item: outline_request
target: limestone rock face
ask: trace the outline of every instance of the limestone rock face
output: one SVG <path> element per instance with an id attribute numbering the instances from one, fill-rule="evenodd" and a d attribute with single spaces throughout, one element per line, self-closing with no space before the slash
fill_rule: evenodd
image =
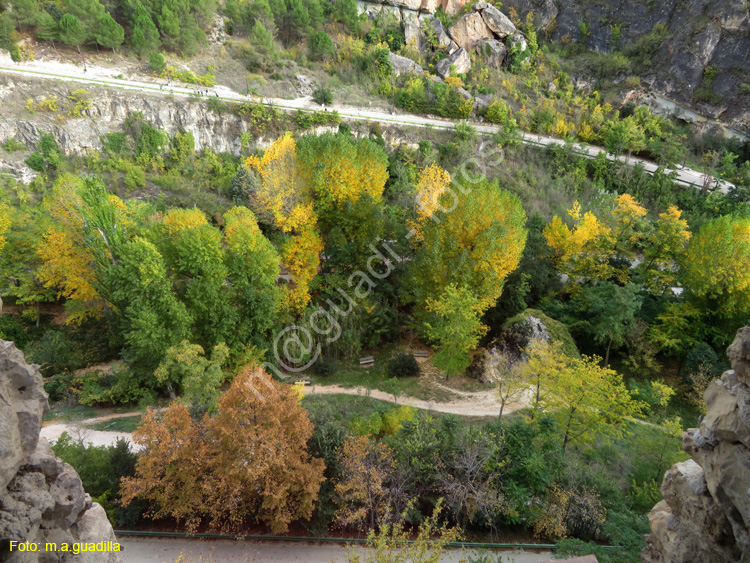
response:
<path id="1" fill-rule="evenodd" d="M 394 76 L 398 76 L 407 73 L 414 73 L 421 74 L 423 71 L 422 67 L 412 60 L 408 58 L 389 52 L 389 60 L 391 64 Z"/>
<path id="2" fill-rule="evenodd" d="M 471 65 L 471 60 L 467 50 L 463 48 L 459 48 L 458 50 L 448 57 L 438 62 L 436 66 L 436 70 L 439 76 L 444 79 L 452 74 L 451 67 L 453 67 L 456 74 L 469 72 Z"/>
<path id="3" fill-rule="evenodd" d="M 122 560 L 117 552 L 86 552 L 76 556 L 59 552 L 44 552 L 46 542 L 66 543 L 70 544 L 109 541 L 116 541 L 113 530 L 102 507 L 96 503 L 85 493 L 80 479 L 73 467 L 55 457 L 46 440 L 39 438 L 42 421 L 49 407 L 38 366 L 26 364 L 23 354 L 11 342 L 0 340 L 0 538 L 4 541 L 27 541 L 42 544 L 38 552 L 26 552 L 2 553 L 1 560 L 14 563 L 69 561 L 88 563 L 115 563 Z"/>
<path id="4" fill-rule="evenodd" d="M 484 38 L 476 42 L 475 50 L 483 61 L 490 67 L 500 69 L 504 61 L 507 52 L 507 48 L 502 42 L 495 39 Z"/>
<path id="5" fill-rule="evenodd" d="M 456 51 L 458 49 L 458 45 L 452 40 L 442 22 L 437 17 L 431 20 L 430 24 L 436 36 L 437 42 L 439 47 L 447 51 L 449 55 Z"/>
<path id="6" fill-rule="evenodd" d="M 478 40 L 484 38 L 494 38 L 492 31 L 486 24 L 481 15 L 477 12 L 471 12 L 461 17 L 449 30 L 449 34 L 459 47 L 468 50 L 472 49 Z"/>
<path id="7" fill-rule="evenodd" d="M 404 25 L 404 29 L 405 43 L 417 49 L 417 51 L 421 52 L 423 48 L 425 40 L 420 28 L 416 22 L 412 21 L 406 21 Z"/>
<path id="8" fill-rule="evenodd" d="M 503 39 L 508 36 L 513 34 L 517 31 L 516 27 L 507 16 L 506 16 L 495 7 L 484 0 L 482 0 L 472 6 L 473 10 L 481 13 L 482 18 L 491 31 L 495 33 L 499 38 Z"/>
<path id="9" fill-rule="evenodd" d="M 728 561 L 746 563 L 750 560 L 750 405 L 750 326 L 738 330 L 736 338 L 726 352 L 734 369 L 724 373 L 720 380 L 714 380 L 704 394 L 707 410 L 699 428 L 687 430 L 683 438 L 684 449 L 693 459 L 674 466 L 666 473 L 662 487 L 663 501 L 656 505 L 649 515 L 651 532 L 647 538 L 648 544 L 642 555 L 643 563 L 722 563 Z"/>

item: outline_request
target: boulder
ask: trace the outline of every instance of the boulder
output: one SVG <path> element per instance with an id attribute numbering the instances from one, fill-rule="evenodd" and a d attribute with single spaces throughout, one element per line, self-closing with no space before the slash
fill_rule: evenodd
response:
<path id="1" fill-rule="evenodd" d="M 565 354 L 575 357 L 579 356 L 579 352 L 567 328 L 564 324 L 549 317 L 541 311 L 533 309 L 528 309 L 506 321 L 499 336 L 491 341 L 488 346 L 477 354 L 467 372 L 470 376 L 478 379 L 483 382 L 489 382 L 496 381 L 496 372 L 501 361 L 507 366 L 512 366 L 520 362 L 526 362 L 528 357 L 528 347 L 535 342 L 557 342 L 561 344 L 561 349 Z M 490 95 L 490 103 L 495 96 Z"/>
<path id="2" fill-rule="evenodd" d="M 483 112 L 487 110 L 490 106 L 495 98 L 495 94 L 482 94 L 475 97 L 475 107 L 478 112 Z"/>
<path id="3" fill-rule="evenodd" d="M 459 74 L 468 72 L 471 67 L 471 60 L 467 50 L 463 48 L 459 48 L 458 50 L 448 57 L 438 62 L 436 66 L 437 74 L 444 79 L 452 74 Z"/>
<path id="4" fill-rule="evenodd" d="M 750 488 L 750 362 L 750 326 L 739 330 L 727 353 L 733 368 L 711 383 L 705 392 L 706 412 L 699 427 L 687 431 L 683 437 L 684 449 L 693 459 L 674 465 L 665 475 L 662 487 L 663 501 L 656 505 L 649 515 L 650 533 L 647 537 L 647 545 L 641 556 L 642 563 L 721 563 L 727 561 L 750 561 L 750 504 L 747 499 Z"/>
<path id="5" fill-rule="evenodd" d="M 423 72 L 423 68 L 413 60 L 390 52 L 389 55 L 389 60 L 391 64 L 394 76 L 398 76 L 409 73 L 415 73 L 420 74 Z"/>
<path id="6" fill-rule="evenodd" d="M 506 40 L 506 45 L 509 50 L 513 48 L 515 45 L 519 45 L 519 52 L 525 51 L 528 47 L 527 42 L 523 34 L 519 32 L 507 37 Z"/>
<path id="7" fill-rule="evenodd" d="M 438 47 L 447 51 L 449 55 L 454 53 L 458 49 L 458 45 L 452 40 L 442 22 L 437 18 L 433 18 L 429 24 L 436 36 Z"/>
<path id="8" fill-rule="evenodd" d="M 501 42 L 495 39 L 487 38 L 483 38 L 476 42 L 474 49 L 487 66 L 498 69 L 500 69 L 504 61 L 507 51 L 506 46 Z"/>
<path id="9" fill-rule="evenodd" d="M 482 18 L 489 29 L 493 32 L 501 39 L 505 38 L 516 33 L 517 29 L 510 19 L 492 5 L 483 0 L 472 6 L 473 10 L 480 13 Z"/>
<path id="10" fill-rule="evenodd" d="M 422 0 L 388 0 L 387 4 L 394 7 L 404 8 L 415 12 L 419 11 L 422 5 Z"/>
<path id="11" fill-rule="evenodd" d="M 406 45 L 414 47 L 417 51 L 421 53 L 424 47 L 425 39 L 423 34 L 418 24 L 414 21 L 410 20 L 406 20 L 404 24 L 404 36 Z"/>
<path id="12" fill-rule="evenodd" d="M 477 41 L 482 38 L 490 38 L 494 37 L 492 32 L 486 24 L 479 13 L 472 12 L 461 17 L 449 30 L 449 34 L 459 47 L 468 50 L 472 49 Z"/>
<path id="13" fill-rule="evenodd" d="M 47 542 L 84 543 L 115 542 L 116 538 L 103 508 L 91 500 L 84 490 L 80 479 L 74 468 L 56 457 L 45 439 L 39 439 L 42 420 L 48 409 L 47 396 L 44 391 L 39 366 L 27 364 L 22 353 L 10 342 L 0 340 L 0 454 L 0 537 L 4 541 L 29 541 L 46 546 Z M 43 548 L 35 552 L 16 552 L 9 556 L 5 552 L 1 560 L 16 563 L 48 562 L 60 560 L 57 554 L 47 552 Z M 83 563 L 116 563 L 122 560 L 117 551 L 80 553 L 74 560 Z"/>

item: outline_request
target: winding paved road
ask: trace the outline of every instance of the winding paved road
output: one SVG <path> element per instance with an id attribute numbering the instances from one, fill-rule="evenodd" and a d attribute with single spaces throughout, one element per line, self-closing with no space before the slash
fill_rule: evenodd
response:
<path id="1" fill-rule="evenodd" d="M 221 85 L 211 88 L 196 86 L 167 85 L 165 80 L 145 75 L 140 75 L 124 78 L 119 70 L 89 65 L 85 70 L 75 65 L 49 61 L 37 61 L 14 63 L 6 53 L 0 56 L 0 73 L 15 74 L 40 78 L 79 82 L 147 93 L 155 95 L 187 97 L 205 91 L 204 97 L 215 97 L 224 101 L 234 102 L 257 101 L 288 111 L 316 111 L 322 109 L 309 96 L 290 100 L 273 98 L 261 99 L 241 94 Z M 343 119 L 365 120 L 447 130 L 454 129 L 456 122 L 445 119 L 348 106 L 337 104 L 329 107 L 338 112 Z M 666 168 L 665 173 L 674 173 L 676 183 L 699 188 L 710 186 L 726 193 L 734 184 L 706 176 L 703 172 L 681 167 L 674 170 Z M 631 165 L 641 163 L 646 171 L 652 174 L 660 167 L 655 163 L 634 157 L 614 156 L 601 147 L 576 143 L 572 145 L 574 152 L 588 158 L 594 158 L 604 152 L 611 161 L 616 159 Z M 566 141 L 553 137 L 522 132 L 520 137 L 523 143 L 536 146 L 565 145 Z M 493 134 L 499 132 L 499 127 L 478 122 L 470 122 L 479 132 Z"/>

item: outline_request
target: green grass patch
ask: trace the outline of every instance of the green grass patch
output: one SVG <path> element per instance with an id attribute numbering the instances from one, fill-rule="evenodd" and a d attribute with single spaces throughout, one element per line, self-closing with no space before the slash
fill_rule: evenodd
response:
<path id="1" fill-rule="evenodd" d="M 137 415 L 133 416 L 123 417 L 104 421 L 89 425 L 85 427 L 95 430 L 102 431 L 133 432 L 138 427 L 142 419 L 142 415 Z"/>

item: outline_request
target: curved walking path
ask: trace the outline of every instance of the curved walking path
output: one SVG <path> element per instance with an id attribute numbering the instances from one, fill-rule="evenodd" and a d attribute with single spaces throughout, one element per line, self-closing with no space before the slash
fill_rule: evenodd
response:
<path id="1" fill-rule="evenodd" d="M 367 397 L 399 405 L 440 413 L 474 417 L 496 417 L 500 410 L 500 403 L 494 390 L 474 392 L 464 392 L 451 389 L 438 383 L 439 386 L 460 396 L 461 398 L 446 402 L 429 401 L 406 396 L 398 396 L 379 390 L 360 387 L 344 387 L 336 385 L 316 385 L 305 387 L 305 395 L 346 395 Z M 44 424 L 39 435 L 49 441 L 55 441 L 66 431 L 73 440 L 96 446 L 109 446 L 121 438 L 129 442 L 133 450 L 137 451 L 142 448 L 134 443 L 131 432 L 95 430 L 88 427 L 92 425 L 114 419 L 142 415 L 142 410 L 107 415 L 75 421 L 65 422 L 52 421 Z M 526 406 L 525 403 L 505 404 L 504 415 L 511 413 Z"/>
<path id="2" fill-rule="evenodd" d="M 121 75 L 120 70 L 89 65 L 84 69 L 72 64 L 50 61 L 35 61 L 14 63 L 6 52 L 0 55 L 0 73 L 17 74 L 45 79 L 72 81 L 144 92 L 154 95 L 187 97 L 200 92 L 207 92 L 207 97 L 215 97 L 224 101 L 235 102 L 257 101 L 287 111 L 319 111 L 321 107 L 313 102 L 310 96 L 290 100 L 273 98 L 262 99 L 241 94 L 221 85 L 215 87 L 170 85 L 166 87 L 166 80 L 146 75 L 136 75 L 126 78 L 117 78 Z M 328 108 L 339 112 L 341 118 L 399 124 L 427 128 L 454 129 L 456 122 L 451 120 L 378 110 L 334 104 Z M 676 169 L 663 169 L 666 174 L 674 173 L 676 183 L 701 189 L 708 186 L 726 193 L 735 186 L 728 182 L 714 178 L 693 169 L 680 167 Z M 585 158 L 594 158 L 604 152 L 609 160 L 618 160 L 629 165 L 641 164 L 648 173 L 652 174 L 661 167 L 652 162 L 634 157 L 614 156 L 602 147 L 573 143 L 572 150 Z M 538 146 L 566 146 L 566 141 L 554 137 L 521 132 L 521 143 Z M 500 127 L 472 121 L 472 126 L 482 133 L 494 134 L 500 131 Z"/>
<path id="3" fill-rule="evenodd" d="M 376 389 L 369 390 L 362 387 L 344 387 L 336 385 L 316 385 L 305 388 L 305 395 L 321 395 L 338 394 L 364 396 L 392 403 L 401 406 L 408 406 L 423 410 L 455 415 L 483 417 L 498 416 L 500 409 L 500 403 L 494 390 L 475 392 L 462 392 L 443 387 L 464 398 L 443 402 L 429 401 L 406 396 L 398 396 Z M 504 414 L 510 413 L 524 407 L 526 403 L 505 404 Z"/>

